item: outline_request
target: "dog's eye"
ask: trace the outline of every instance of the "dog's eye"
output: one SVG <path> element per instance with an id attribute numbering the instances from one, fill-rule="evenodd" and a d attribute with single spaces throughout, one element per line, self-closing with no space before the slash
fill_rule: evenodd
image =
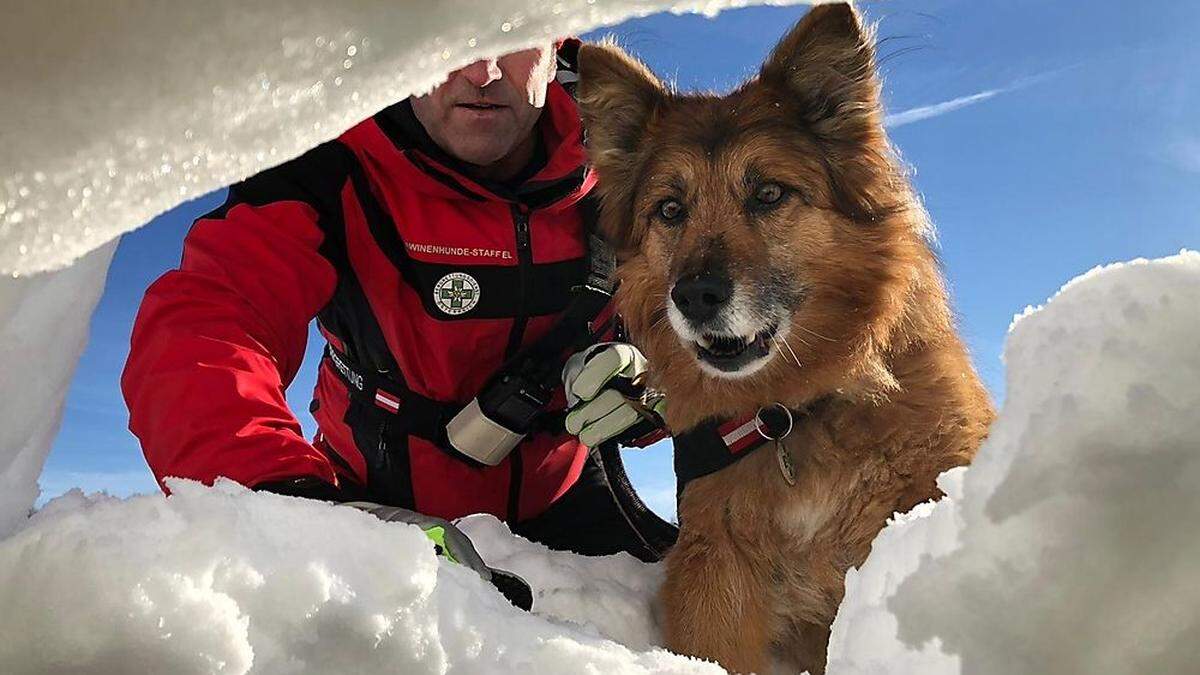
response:
<path id="1" fill-rule="evenodd" d="M 659 203 L 658 209 L 658 213 L 661 218 L 667 221 L 673 221 L 682 216 L 684 212 L 684 208 L 682 204 L 676 200 L 672 199 L 666 199 Z"/>
<path id="2" fill-rule="evenodd" d="M 768 205 L 777 203 L 783 196 L 783 189 L 780 185 L 773 183 L 767 183 L 759 187 L 755 195 L 756 200 L 762 204 Z"/>

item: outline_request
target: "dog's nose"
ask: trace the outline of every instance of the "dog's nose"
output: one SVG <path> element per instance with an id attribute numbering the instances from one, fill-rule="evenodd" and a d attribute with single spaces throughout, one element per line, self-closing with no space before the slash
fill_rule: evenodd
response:
<path id="1" fill-rule="evenodd" d="M 672 300 L 684 317 L 696 324 L 701 324 L 714 318 L 719 310 L 728 302 L 734 290 L 731 281 L 725 277 L 704 274 L 688 277 L 677 281 L 671 291 Z"/>

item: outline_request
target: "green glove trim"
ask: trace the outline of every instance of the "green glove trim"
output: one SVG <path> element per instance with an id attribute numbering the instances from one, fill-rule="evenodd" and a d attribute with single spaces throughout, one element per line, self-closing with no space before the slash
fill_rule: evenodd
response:
<path id="1" fill-rule="evenodd" d="M 461 564 L 459 560 L 455 558 L 449 547 L 445 541 L 445 529 L 440 525 L 427 528 L 423 530 L 425 534 L 435 545 L 437 554 L 443 556 L 450 561 L 457 564 Z"/>

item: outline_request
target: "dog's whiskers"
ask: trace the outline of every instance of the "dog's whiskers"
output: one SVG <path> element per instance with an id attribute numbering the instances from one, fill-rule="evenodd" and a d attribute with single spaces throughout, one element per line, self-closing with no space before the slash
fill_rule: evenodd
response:
<path id="1" fill-rule="evenodd" d="M 788 341 L 786 337 L 783 338 L 783 343 L 787 348 L 788 351 L 791 355 L 797 366 L 798 367 L 803 367 L 798 357 Z"/>
<path id="2" fill-rule="evenodd" d="M 782 354 L 786 351 L 798 367 L 802 367 L 801 363 L 794 351 L 785 338 L 782 341 L 778 335 L 772 335 L 771 339 L 778 351 Z"/>
<path id="3" fill-rule="evenodd" d="M 801 325 L 797 325 L 800 329 L 818 338 L 832 343 L 837 341 L 833 339 L 815 332 Z"/>

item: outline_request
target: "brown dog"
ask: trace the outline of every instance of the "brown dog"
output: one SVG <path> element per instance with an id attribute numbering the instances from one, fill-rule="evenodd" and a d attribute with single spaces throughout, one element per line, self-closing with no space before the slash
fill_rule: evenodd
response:
<path id="1" fill-rule="evenodd" d="M 664 87 L 647 68 L 612 45 L 585 46 L 580 55 L 580 100 L 594 163 L 600 175 L 601 227 L 619 251 L 619 306 L 635 343 L 648 355 L 654 383 L 668 395 L 668 423 L 676 437 L 677 464 L 694 460 L 683 438 L 741 424 L 741 437 L 730 431 L 719 447 L 737 461 L 690 481 L 680 496 L 681 539 L 668 556 L 663 598 L 668 647 L 717 661 L 734 672 L 763 671 L 773 655 L 800 669 L 823 672 L 829 629 L 842 598 L 845 570 L 862 563 L 889 516 L 940 495 L 934 481 L 941 471 L 970 462 L 995 414 L 956 331 L 935 257 L 929 246 L 931 227 L 884 133 L 873 38 L 850 5 L 818 5 L 781 41 L 756 78 L 727 96 L 678 94 Z M 764 434 L 784 440 L 737 454 L 760 409 Z"/>

